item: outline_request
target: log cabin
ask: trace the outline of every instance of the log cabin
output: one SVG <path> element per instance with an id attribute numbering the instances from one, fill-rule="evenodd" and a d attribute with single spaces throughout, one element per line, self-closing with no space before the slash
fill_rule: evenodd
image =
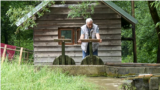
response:
<path id="1" fill-rule="evenodd" d="M 80 65 L 80 64 L 82 60 L 82 52 L 80 44 L 78 42 L 79 37 L 81 32 L 80 27 L 86 23 L 84 18 L 83 17 L 71 18 L 67 18 L 67 16 L 70 10 L 68 7 L 70 5 L 74 5 L 78 4 L 77 1 L 66 1 L 65 4 L 61 4 L 60 2 L 56 1 L 55 4 L 49 7 L 50 12 L 45 13 L 42 17 L 38 18 L 36 16 L 36 20 L 37 26 L 33 28 L 34 35 L 33 33 L 34 39 L 33 37 L 34 45 L 34 65 L 52 65 L 54 59 L 60 55 L 61 55 L 61 43 L 55 42 L 52 40 L 56 39 L 61 38 L 62 34 L 66 38 L 71 39 L 72 41 L 65 44 L 65 54 L 73 58 L 76 63 L 76 65 Z M 136 24 L 137 20 L 129 14 L 123 10 L 111 1 L 105 1 L 101 0 L 103 1 L 99 1 L 99 5 L 96 6 L 94 12 L 91 16 L 93 20 L 93 23 L 97 24 L 99 26 L 99 30 L 102 41 L 99 46 L 98 51 L 98 56 L 102 59 L 104 63 L 112 62 L 113 63 L 121 63 L 121 33 L 121 28 L 124 27 L 130 26 L 130 24 Z M 34 11 L 31 11 L 34 13 L 29 13 L 25 16 L 28 18 L 32 17 L 34 15 L 45 6 L 49 3 L 43 2 L 41 3 L 35 7 Z M 18 26 L 22 25 L 24 21 L 25 22 L 26 18 L 22 18 L 15 24 Z"/>

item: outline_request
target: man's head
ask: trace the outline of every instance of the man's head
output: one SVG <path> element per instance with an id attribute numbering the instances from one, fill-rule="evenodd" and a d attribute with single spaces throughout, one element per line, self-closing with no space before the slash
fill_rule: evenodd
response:
<path id="1" fill-rule="evenodd" d="M 93 20 L 91 18 L 87 18 L 86 20 L 86 24 L 89 29 L 91 29 L 93 26 Z"/>

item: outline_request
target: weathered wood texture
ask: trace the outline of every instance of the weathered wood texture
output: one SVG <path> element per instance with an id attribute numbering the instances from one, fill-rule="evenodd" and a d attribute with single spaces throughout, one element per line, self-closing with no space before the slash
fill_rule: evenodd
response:
<path id="1" fill-rule="evenodd" d="M 49 13 L 45 13 L 43 17 L 37 18 L 36 22 L 38 23 L 37 27 L 34 28 L 34 63 L 35 65 L 39 64 L 48 65 L 52 65 L 55 58 L 61 55 L 61 46 L 57 44 L 59 43 L 53 41 L 54 39 L 58 39 L 58 28 L 67 28 L 75 27 L 79 28 L 83 25 L 85 24 L 85 19 L 84 19 L 81 17 L 76 18 L 72 19 L 73 18 L 67 18 L 67 14 L 68 14 L 70 10 L 65 6 L 59 7 L 61 6 L 55 7 L 57 6 L 53 6 L 51 7 L 50 8 L 51 12 Z M 100 33 L 102 40 L 102 42 L 99 47 L 98 54 L 103 61 L 104 63 L 109 62 L 116 62 L 120 63 L 121 61 L 121 16 L 120 16 L 108 7 L 104 5 L 100 5 L 95 8 L 95 12 L 92 16 L 93 20 L 93 22 L 99 26 Z M 81 63 L 82 59 L 82 51 L 80 45 L 75 45 L 65 45 L 65 54 L 69 56 L 74 59 L 74 60 L 77 66 L 78 65 Z M 69 4 L 78 3 L 73 1 L 71 2 L 66 2 Z"/>

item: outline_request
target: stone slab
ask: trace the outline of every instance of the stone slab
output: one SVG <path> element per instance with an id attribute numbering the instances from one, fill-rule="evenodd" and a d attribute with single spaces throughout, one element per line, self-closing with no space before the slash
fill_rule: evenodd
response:
<path id="1" fill-rule="evenodd" d="M 125 75 L 131 75 L 146 74 L 155 74 L 160 73 L 160 67 L 123 67 L 109 66 L 105 66 L 106 68 L 106 73 L 110 75 L 118 75 L 116 76 Z"/>
<path id="2" fill-rule="evenodd" d="M 66 72 L 70 75 L 84 75 L 88 76 L 93 75 L 101 75 L 105 74 L 105 70 L 106 72 L 105 67 L 104 65 L 48 65 L 47 67 L 52 69 L 53 70 L 59 69 L 63 71 L 61 72 Z M 40 65 L 42 66 L 34 66 L 40 68 L 45 66 Z"/>
<path id="3" fill-rule="evenodd" d="M 160 67 L 118 67 L 114 66 L 98 65 L 48 65 L 46 66 L 48 67 L 52 69 L 60 69 L 64 72 L 66 72 L 71 75 L 99 75 L 97 76 L 102 75 L 106 75 L 107 73 L 107 76 L 112 76 L 114 77 L 126 75 L 131 75 L 146 74 L 155 74 L 159 73 L 160 75 Z M 47 65 L 43 65 L 35 65 L 35 67 L 38 67 L 39 68 Z"/>

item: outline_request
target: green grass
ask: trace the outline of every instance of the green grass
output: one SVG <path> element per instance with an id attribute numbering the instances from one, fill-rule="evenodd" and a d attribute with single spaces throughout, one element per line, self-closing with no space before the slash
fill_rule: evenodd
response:
<path id="1" fill-rule="evenodd" d="M 16 61 L 16 63 L 14 62 L 10 63 L 4 62 L 2 66 L 1 64 L 1 90 L 96 90 L 97 88 L 97 86 L 91 83 L 85 82 L 85 76 L 70 76 L 64 73 L 63 73 L 59 70 L 54 70 L 56 71 L 50 70 L 45 67 L 40 70 L 36 70 L 33 65 L 24 64 L 22 65 L 18 65 Z"/>

